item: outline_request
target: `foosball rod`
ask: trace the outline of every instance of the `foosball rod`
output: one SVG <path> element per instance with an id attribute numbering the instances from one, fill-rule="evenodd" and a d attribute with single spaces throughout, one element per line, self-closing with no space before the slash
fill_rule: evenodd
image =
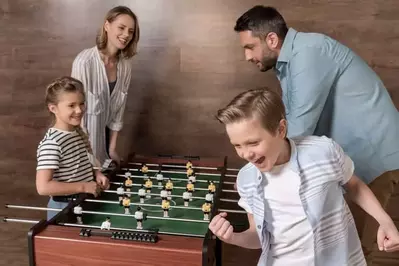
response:
<path id="1" fill-rule="evenodd" d="M 178 171 L 162 170 L 162 173 L 182 174 L 186 175 L 187 174 L 186 172 Z M 199 175 L 210 176 L 219 176 L 222 174 L 218 173 L 198 173 Z M 132 168 L 123 168 L 120 170 L 131 171 L 141 172 L 141 170 Z M 158 170 L 153 170 L 149 169 L 148 172 L 154 173 L 158 173 L 160 171 Z"/>
<path id="2" fill-rule="evenodd" d="M 195 166 L 193 164 L 193 169 L 213 170 L 217 170 L 220 168 L 213 167 Z M 162 167 L 177 168 L 186 169 L 187 167 L 183 165 L 178 165 L 162 164 Z M 240 169 L 233 168 L 228 168 L 226 169 L 227 171 L 238 172 L 239 170 Z M 160 166 L 160 164 L 152 163 L 144 163 L 148 166 Z M 127 164 L 138 165 L 142 165 L 143 163 L 130 162 Z"/>
<path id="3" fill-rule="evenodd" d="M 136 178 L 145 179 L 149 178 L 155 180 L 156 180 L 156 176 L 147 176 L 131 175 L 132 178 Z M 171 178 L 172 181 L 188 181 L 188 178 L 182 179 L 184 178 Z M 196 182 L 201 183 L 208 183 L 208 180 L 205 180 L 197 179 Z M 116 176 L 122 177 L 126 178 L 126 175 L 122 174 L 117 174 Z M 215 183 L 219 183 L 219 181 L 215 181 L 211 180 Z M 164 176 L 163 179 L 167 179 L 169 178 Z"/>
<path id="4" fill-rule="evenodd" d="M 222 201 L 229 202 L 238 202 L 238 200 L 230 199 L 225 199 L 221 198 L 220 200 Z M 117 194 L 117 191 L 115 190 L 105 190 L 102 192 L 106 193 Z M 172 195 L 167 195 L 173 198 L 184 198 L 182 197 L 184 196 L 180 195 L 170 194 Z M 125 191 L 124 194 L 137 195 L 138 195 L 138 192 L 131 192 Z M 152 193 L 148 193 L 150 194 L 145 194 L 148 195 L 160 197 L 160 194 Z M 202 200 L 206 198 L 204 197 L 194 197 L 193 195 L 192 199 L 198 199 Z"/>

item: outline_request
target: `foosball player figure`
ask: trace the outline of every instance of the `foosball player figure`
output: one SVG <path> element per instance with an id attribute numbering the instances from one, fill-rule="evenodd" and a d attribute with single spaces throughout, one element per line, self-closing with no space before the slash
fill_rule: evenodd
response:
<path id="1" fill-rule="evenodd" d="M 190 196 L 190 192 L 189 194 L 188 190 L 187 188 L 185 192 L 183 192 L 183 197 L 182 195 L 184 202 L 184 206 L 187 207 L 189 206 Z"/>
<path id="2" fill-rule="evenodd" d="M 209 181 L 208 189 L 210 192 L 210 193 L 214 194 L 216 190 L 216 186 L 215 186 L 213 181 Z"/>
<path id="3" fill-rule="evenodd" d="M 144 215 L 142 209 L 141 211 L 141 207 L 138 207 L 134 215 L 135 218 L 137 222 L 137 226 L 136 229 L 143 229 L 142 224 Z"/>
<path id="4" fill-rule="evenodd" d="M 165 186 L 166 188 L 166 190 L 168 194 L 168 200 L 171 200 L 172 199 L 171 195 L 172 195 L 173 186 L 173 182 L 172 182 L 171 178 L 168 178 L 168 180 Z"/>
<path id="5" fill-rule="evenodd" d="M 213 198 L 214 194 L 212 194 L 210 190 L 209 190 L 205 197 L 205 202 L 207 203 L 211 203 L 209 204 L 213 203 Z"/>
<path id="6" fill-rule="evenodd" d="M 160 193 L 160 194 L 162 201 L 165 200 L 169 199 L 168 198 L 168 192 L 165 187 L 164 185 Z"/>
<path id="7" fill-rule="evenodd" d="M 121 186 L 117 188 L 116 192 L 118 196 L 119 202 L 123 199 L 123 196 L 125 191 L 123 186 Z"/>
<path id="8" fill-rule="evenodd" d="M 189 167 L 187 170 L 187 177 L 191 176 L 192 174 L 193 176 L 194 170 L 191 168 L 193 167 Z"/>
<path id="9" fill-rule="evenodd" d="M 140 198 L 140 203 L 144 203 L 146 195 L 146 191 L 144 187 L 144 186 L 143 184 L 139 190 L 138 189 L 138 194 Z"/>
<path id="10" fill-rule="evenodd" d="M 192 196 L 194 189 L 194 183 L 193 185 L 191 181 L 188 181 L 187 186 L 186 184 L 186 188 L 189 193 L 190 198 L 189 201 L 192 201 Z"/>
<path id="11" fill-rule="evenodd" d="M 146 178 L 148 179 L 146 180 L 144 186 L 146 189 L 146 198 L 151 198 L 151 191 L 153 184 L 153 183 L 150 178 Z"/>
<path id="12" fill-rule="evenodd" d="M 158 186 L 162 186 L 163 178 L 163 173 L 162 175 L 161 171 L 160 169 L 156 176 L 156 179 L 158 183 Z"/>
<path id="13" fill-rule="evenodd" d="M 143 176 L 147 176 L 148 170 L 148 168 L 146 164 L 143 164 L 141 170 L 141 172 L 145 175 Z"/>
<path id="14" fill-rule="evenodd" d="M 103 223 L 102 221 L 101 227 L 101 230 L 110 230 L 111 225 L 110 218 L 111 217 L 106 217 L 106 219 Z"/>
<path id="15" fill-rule="evenodd" d="M 124 195 L 122 202 L 122 206 L 123 206 L 125 210 L 125 214 L 128 214 L 126 215 L 130 214 L 130 204 L 131 202 L 129 197 L 127 196 L 129 195 Z"/>
<path id="16" fill-rule="evenodd" d="M 82 217 L 82 207 L 80 205 L 76 205 L 78 206 L 75 206 L 73 210 L 75 215 L 76 215 L 76 219 L 78 224 L 83 224 Z"/>
<path id="17" fill-rule="evenodd" d="M 189 161 L 186 163 L 186 168 L 188 169 L 194 165 L 192 164 L 191 160 L 187 160 Z"/>
<path id="18" fill-rule="evenodd" d="M 131 178 L 132 176 L 131 172 L 130 171 L 126 171 L 128 172 L 125 172 L 125 178 Z"/>
<path id="19" fill-rule="evenodd" d="M 130 192 L 133 185 L 133 182 L 131 178 L 129 177 L 128 176 L 124 183 L 125 188 L 127 192 Z M 130 194 L 129 195 L 130 197 Z"/>
<path id="20" fill-rule="evenodd" d="M 162 205 L 163 213 L 164 213 L 163 217 L 169 217 L 168 214 L 170 206 L 170 202 L 168 200 L 164 200 L 162 201 Z"/>
<path id="21" fill-rule="evenodd" d="M 196 177 L 195 173 L 192 173 L 194 174 L 190 176 L 189 175 L 188 180 L 191 181 L 194 186 L 194 191 L 195 191 Z"/>
<path id="22" fill-rule="evenodd" d="M 204 203 L 202 206 L 202 210 L 204 214 L 204 220 L 209 220 L 209 215 L 211 211 L 211 204 L 207 203 Z"/>

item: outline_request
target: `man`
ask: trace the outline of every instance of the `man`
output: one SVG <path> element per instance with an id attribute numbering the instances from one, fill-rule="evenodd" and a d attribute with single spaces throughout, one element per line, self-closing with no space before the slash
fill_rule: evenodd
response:
<path id="1" fill-rule="evenodd" d="M 262 72 L 274 69 L 281 85 L 288 124 L 288 137 L 313 135 L 328 136 L 339 144 L 355 163 L 355 174 L 368 184 L 385 209 L 395 185 L 399 180 L 399 115 L 384 85 L 376 74 L 363 60 L 347 47 L 323 34 L 298 32 L 292 28 L 288 29 L 284 19 L 278 11 L 271 7 L 255 6 L 242 15 L 237 21 L 234 30 L 239 33 L 241 45 L 244 49 L 246 60 L 257 65 Z M 352 205 L 351 206 L 366 255 L 371 251 L 377 231 L 377 223 L 371 218 L 367 217 Z"/>

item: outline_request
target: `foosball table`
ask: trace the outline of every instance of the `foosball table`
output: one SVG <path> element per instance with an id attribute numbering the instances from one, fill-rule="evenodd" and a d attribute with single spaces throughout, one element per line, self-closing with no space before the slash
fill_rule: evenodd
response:
<path id="1" fill-rule="evenodd" d="M 110 178 L 110 188 L 104 191 L 97 198 L 87 195 L 72 195 L 67 207 L 63 209 L 51 209 L 59 213 L 48 221 L 44 220 L 37 222 L 28 233 L 29 260 L 31 266 L 36 265 L 187 265 L 221 265 L 221 243 L 208 229 L 209 222 L 215 214 L 221 210 L 220 206 L 223 182 L 227 167 L 227 158 L 210 158 L 166 156 L 148 157 L 132 155 L 119 167 L 103 171 Z M 7 205 L 7 207 L 37 210 L 50 210 L 47 208 Z M 223 211 L 238 213 L 242 211 L 224 209 Z M 235 191 L 223 189 L 223 193 Z"/>

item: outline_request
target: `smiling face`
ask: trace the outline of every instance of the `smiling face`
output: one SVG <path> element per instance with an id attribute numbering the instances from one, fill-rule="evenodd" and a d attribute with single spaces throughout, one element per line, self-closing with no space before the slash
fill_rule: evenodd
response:
<path id="1" fill-rule="evenodd" d="M 285 138 L 286 128 L 286 124 L 285 120 L 281 120 L 277 131 L 272 133 L 265 129 L 258 118 L 255 117 L 247 119 L 243 119 L 237 122 L 226 124 L 226 130 L 230 140 L 236 151 L 239 156 L 247 161 L 253 163 L 261 172 L 268 172 L 277 164 L 281 164 L 287 162 L 286 153 L 286 142 Z"/>
<path id="2" fill-rule="evenodd" d="M 252 31 L 247 30 L 239 32 L 240 41 L 241 45 L 244 49 L 245 59 L 248 61 L 253 63 L 263 72 L 267 71 L 271 69 L 276 65 L 279 53 L 279 40 L 276 34 L 272 32 L 267 35 L 264 40 L 258 37 L 254 37 Z"/>
<path id="3" fill-rule="evenodd" d="M 123 50 L 129 43 L 132 40 L 134 32 L 134 21 L 132 17 L 126 14 L 121 14 L 115 18 L 112 22 L 106 21 L 104 25 L 104 29 L 107 33 L 107 44 L 119 50 Z"/>
<path id="4" fill-rule="evenodd" d="M 75 91 L 77 92 L 63 92 L 58 95 L 57 98 L 58 101 L 57 104 L 49 104 L 49 110 L 55 115 L 56 119 L 55 126 L 63 130 L 67 130 L 69 131 L 74 129 L 75 127 L 80 125 L 85 111 L 85 101 L 84 97 L 81 92 Z"/>

